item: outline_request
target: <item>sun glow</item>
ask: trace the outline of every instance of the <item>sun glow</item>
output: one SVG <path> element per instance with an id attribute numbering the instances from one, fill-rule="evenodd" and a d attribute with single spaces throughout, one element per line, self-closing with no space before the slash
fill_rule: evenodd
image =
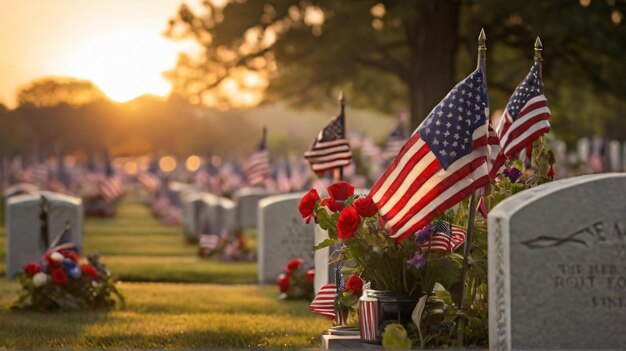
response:
<path id="1" fill-rule="evenodd" d="M 171 85 L 162 77 L 161 73 L 175 67 L 176 57 L 175 45 L 155 36 L 149 32 L 137 30 L 126 30 L 121 31 L 111 32 L 92 38 L 74 51 L 70 53 L 71 57 L 68 69 L 72 75 L 93 81 L 108 97 L 117 102 L 125 102 L 145 94 L 152 94 L 165 97 L 171 90 Z"/>

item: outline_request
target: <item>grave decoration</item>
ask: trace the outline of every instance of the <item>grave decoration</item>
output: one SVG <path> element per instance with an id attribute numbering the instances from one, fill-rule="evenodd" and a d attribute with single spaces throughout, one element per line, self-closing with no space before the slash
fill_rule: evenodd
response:
<path id="1" fill-rule="evenodd" d="M 121 292 L 116 286 L 111 274 L 106 267 L 100 260 L 98 255 L 93 255 L 86 257 L 81 257 L 75 247 L 71 244 L 64 244 L 48 251 L 39 262 L 29 262 L 23 266 L 23 272 L 17 275 L 22 288 L 22 292 L 11 308 L 19 310 L 51 311 L 58 310 L 107 309 L 114 307 L 117 302 L 124 304 L 124 298 Z"/>
<path id="2" fill-rule="evenodd" d="M 292 259 L 286 264 L 283 272 L 278 275 L 278 285 L 280 293 L 280 299 L 302 299 L 309 300 L 313 298 L 314 268 L 308 268 L 304 266 L 304 260 L 299 258 Z"/>
<path id="3" fill-rule="evenodd" d="M 234 231 L 234 236 L 230 236 L 227 232 L 222 233 L 222 235 L 212 234 L 201 234 L 199 240 L 198 256 L 202 258 L 219 257 L 220 260 L 226 262 L 233 262 L 238 261 L 251 262 L 256 261 L 256 254 L 250 249 L 242 229 L 238 229 Z"/>
<path id="4" fill-rule="evenodd" d="M 370 282 L 375 290 L 364 290 L 363 295 L 376 297 L 380 303 L 388 304 L 400 314 L 401 322 L 410 323 L 413 310 L 419 299 L 427 293 L 433 291 L 435 283 L 440 283 L 447 289 L 458 283 L 462 257 L 452 251 L 462 245 L 462 238 L 454 244 L 445 241 L 444 235 L 439 235 L 443 241 L 438 239 L 436 227 L 450 226 L 442 221 L 437 221 L 432 230 L 426 229 L 414 237 L 400 242 L 391 237 L 380 221 L 376 207 L 369 196 L 354 195 L 354 189 L 348 182 L 336 182 L 328 188 L 329 198 L 320 199 L 316 190 L 311 190 L 303 197 L 299 207 L 302 217 L 308 221 L 315 220 L 320 228 L 328 232 L 328 238 L 314 248 L 319 249 L 336 245 L 340 247 L 338 255 L 333 255 L 332 264 L 343 264 L 342 276 L 346 277 L 337 289 L 339 293 L 335 303 L 339 310 L 347 308 L 355 311 L 358 298 L 362 293 L 354 288 L 356 279 Z M 374 339 L 380 339 L 380 332 Z M 335 318 L 334 314 L 327 317 Z"/>
<path id="5" fill-rule="evenodd" d="M 388 344 L 394 342 L 382 340 L 382 333 L 390 324 L 397 323 L 389 335 L 406 335 L 411 341 L 409 346 L 425 348 L 483 347 L 488 344 L 488 325 L 487 228 L 485 219 L 490 208 L 511 195 L 552 180 L 554 173 L 554 157 L 542 135 L 551 127 L 547 121 L 550 113 L 542 92 L 541 71 L 541 44 L 538 38 L 535 47 L 535 61 L 530 72 L 515 92 L 506 108 L 506 122 L 494 130 L 486 115 L 488 105 L 484 78 L 486 53 L 485 36 L 482 31 L 479 40 L 479 61 L 477 70 L 456 86 L 433 111 L 402 149 L 392 164 L 366 197 L 355 196 L 351 184 L 339 181 L 328 188 L 329 198 L 321 199 L 315 190 L 308 191 L 299 205 L 300 214 L 308 222 L 313 220 L 328 233 L 328 238 L 316 245 L 316 249 L 335 246 L 337 252 L 331 256 L 331 263 L 343 268 L 337 276 L 336 296 L 344 290 L 344 278 L 354 273 L 372 286 L 364 290 L 358 308 L 361 341 Z M 468 157 L 460 157 L 456 150 L 442 149 L 440 144 L 456 147 L 458 142 L 437 139 L 431 143 L 432 133 L 454 138 L 452 133 L 440 131 L 439 126 L 451 127 L 458 120 L 451 109 L 464 101 L 468 103 L 453 110 L 462 111 L 474 101 L 476 114 L 467 124 L 479 123 L 481 142 L 468 146 L 472 150 Z M 465 178 L 461 168 L 477 173 Z M 517 161 L 523 153 L 527 162 Z M 448 123 L 440 123 L 444 117 L 449 119 Z M 483 218 L 476 218 L 477 209 Z M 475 98 L 466 100 L 466 94 Z M 436 150 L 437 156 L 429 155 Z"/>

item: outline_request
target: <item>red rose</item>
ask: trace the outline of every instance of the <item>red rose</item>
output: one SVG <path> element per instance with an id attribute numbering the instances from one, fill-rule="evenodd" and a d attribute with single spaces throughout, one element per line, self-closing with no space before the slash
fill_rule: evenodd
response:
<path id="1" fill-rule="evenodd" d="M 286 268 L 285 268 L 288 273 L 290 273 L 299 268 L 303 262 L 303 260 L 298 258 L 293 258 L 295 259 L 292 259 L 287 263 Z"/>
<path id="2" fill-rule="evenodd" d="M 331 197 L 338 201 L 344 201 L 349 197 L 354 195 L 354 187 L 350 184 L 344 181 L 340 181 L 328 186 L 327 190 L 330 196 Z"/>
<path id="3" fill-rule="evenodd" d="M 309 282 L 313 283 L 314 281 L 315 271 L 314 269 L 310 269 L 306 272 L 305 277 L 305 279 Z"/>
<path id="4" fill-rule="evenodd" d="M 24 272 L 30 277 L 34 276 L 37 273 L 41 271 L 41 267 L 37 263 L 33 262 L 26 263 L 23 267 Z"/>
<path id="5" fill-rule="evenodd" d="M 351 292 L 356 296 L 360 296 L 362 294 L 363 282 L 359 276 L 353 274 L 353 275 L 350 276 L 346 282 L 344 291 L 346 292 L 350 291 Z"/>
<path id="6" fill-rule="evenodd" d="M 361 198 L 357 199 L 353 204 L 359 214 L 363 217 L 370 217 L 375 215 L 378 211 L 377 207 L 370 196 L 368 196 Z"/>
<path id="7" fill-rule="evenodd" d="M 71 259 L 75 262 L 78 262 L 80 260 L 80 256 L 76 253 L 74 252 L 70 252 L 65 256 Z"/>
<path id="8" fill-rule="evenodd" d="M 314 216 L 314 211 L 315 205 L 320 198 L 319 195 L 315 189 L 311 189 L 310 191 L 303 196 L 298 207 L 298 209 L 303 219 L 307 219 L 306 220 L 307 225 Z"/>
<path id="9" fill-rule="evenodd" d="M 82 267 L 82 271 L 83 275 L 87 276 L 95 280 L 96 279 L 98 274 L 94 267 L 90 265 L 83 265 Z"/>
<path id="10" fill-rule="evenodd" d="M 335 200 L 335 199 L 331 197 L 323 199 L 320 203 L 321 204 L 319 205 L 328 207 L 330 211 L 335 212 L 340 211 L 342 208 L 342 204 L 336 201 Z"/>
<path id="11" fill-rule="evenodd" d="M 279 289 L 281 293 L 285 293 L 289 290 L 290 286 L 290 275 L 288 274 L 284 274 L 279 275 L 278 286 L 279 284 Z"/>
<path id="12" fill-rule="evenodd" d="M 67 277 L 63 269 L 61 268 L 57 268 L 53 269 L 51 274 L 53 283 L 61 286 L 65 286 L 67 283 Z"/>
<path id="13" fill-rule="evenodd" d="M 352 238 L 359 224 L 360 218 L 358 213 L 356 209 L 351 206 L 347 206 L 341 213 L 338 218 L 337 223 L 338 237 L 343 240 L 347 239 Z"/>

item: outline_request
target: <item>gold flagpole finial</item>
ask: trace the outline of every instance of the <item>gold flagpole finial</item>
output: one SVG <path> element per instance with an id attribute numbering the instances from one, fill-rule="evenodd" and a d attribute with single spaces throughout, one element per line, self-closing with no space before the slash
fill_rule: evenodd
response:
<path id="1" fill-rule="evenodd" d="M 481 31 L 478 38 L 478 42 L 479 58 L 482 59 L 486 59 L 486 49 L 487 51 L 486 42 L 486 35 L 484 31 L 484 28 L 481 28 Z"/>
<path id="2" fill-rule="evenodd" d="M 540 60 L 542 60 L 542 54 L 543 46 L 539 36 L 537 36 L 534 46 L 535 59 Z"/>
<path id="3" fill-rule="evenodd" d="M 338 99 L 340 103 L 342 106 L 345 105 L 345 97 L 343 89 L 341 89 L 339 94 Z"/>
<path id="4" fill-rule="evenodd" d="M 486 35 L 483 28 L 482 27 L 478 38 L 478 65 L 483 71 L 484 73 L 486 70 L 486 49 L 487 51 L 486 42 Z"/>

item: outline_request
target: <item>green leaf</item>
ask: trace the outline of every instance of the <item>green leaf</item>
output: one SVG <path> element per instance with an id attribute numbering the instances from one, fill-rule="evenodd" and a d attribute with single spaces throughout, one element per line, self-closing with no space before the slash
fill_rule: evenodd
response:
<path id="1" fill-rule="evenodd" d="M 326 239 L 318 244 L 314 246 L 314 250 L 317 250 L 331 246 L 339 243 L 340 242 L 336 239 L 332 239 L 328 238 L 330 239 Z"/>
<path id="2" fill-rule="evenodd" d="M 332 229 L 336 230 L 336 226 L 331 216 L 328 212 L 325 206 L 317 206 L 315 210 L 315 214 L 319 225 L 321 229 L 328 231 Z"/>

